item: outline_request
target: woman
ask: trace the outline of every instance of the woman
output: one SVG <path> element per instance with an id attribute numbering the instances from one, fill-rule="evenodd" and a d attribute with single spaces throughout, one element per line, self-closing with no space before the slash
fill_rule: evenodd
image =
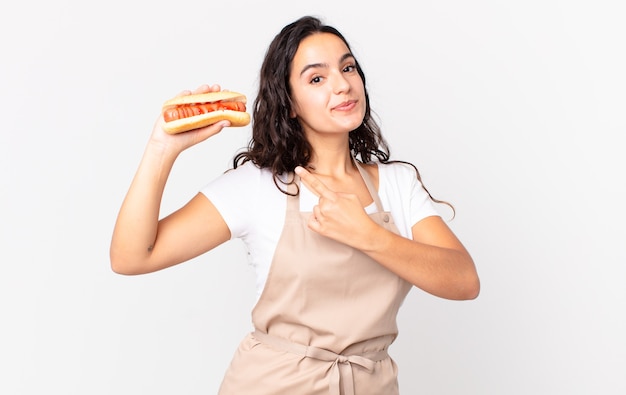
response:
<path id="1" fill-rule="evenodd" d="M 158 220 L 160 202 L 167 177 L 177 156 L 187 148 L 207 139 L 229 125 L 227 121 L 179 135 L 168 135 L 162 131 L 163 119 L 158 119 L 137 172 L 121 208 L 110 245 L 112 270 L 124 274 L 149 273 L 189 260 L 233 238 L 242 238 L 257 273 L 257 302 L 251 315 L 255 330 L 242 341 L 222 382 L 219 394 L 398 394 L 397 367 L 386 351 L 397 335 L 396 314 L 412 285 L 441 298 L 460 300 L 477 298 L 480 283 L 471 256 L 434 209 L 434 200 L 423 186 L 415 167 L 404 162 L 389 161 L 387 146 L 371 114 L 364 75 L 345 38 L 336 30 L 311 17 L 304 17 L 284 27 L 270 45 L 261 69 L 259 93 L 253 108 L 253 135 L 248 149 L 234 157 L 234 168 L 211 182 L 186 205 L 162 220 Z M 199 87 L 194 93 L 221 90 L 219 85 Z"/>

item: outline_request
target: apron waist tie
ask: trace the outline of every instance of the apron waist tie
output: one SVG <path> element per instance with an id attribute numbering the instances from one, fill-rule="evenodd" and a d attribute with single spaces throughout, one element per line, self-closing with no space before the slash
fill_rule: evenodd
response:
<path id="1" fill-rule="evenodd" d="M 329 385 L 330 395 L 340 395 L 340 385 L 343 384 L 344 392 L 345 395 L 354 395 L 354 384 L 352 370 L 352 364 L 358 365 L 366 369 L 370 374 L 373 370 L 377 361 L 383 360 L 389 357 L 387 350 L 374 351 L 365 353 L 361 355 L 347 355 L 337 354 L 328 350 L 312 346 L 308 346 L 292 342 L 286 339 L 264 333 L 257 330 L 253 333 L 254 338 L 267 345 L 276 348 L 280 350 L 326 362 L 332 362 Z"/>

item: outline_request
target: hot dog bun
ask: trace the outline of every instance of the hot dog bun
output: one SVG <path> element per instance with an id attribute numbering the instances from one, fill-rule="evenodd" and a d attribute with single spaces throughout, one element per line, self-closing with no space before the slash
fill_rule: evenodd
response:
<path id="1" fill-rule="evenodd" d="M 171 120 L 164 122 L 163 130 L 170 134 L 175 134 L 210 125 L 222 120 L 230 120 L 231 126 L 236 127 L 247 126 L 250 122 L 250 116 L 245 110 L 246 96 L 238 92 L 226 91 L 219 92 L 212 92 L 179 96 L 169 100 L 164 103 L 162 109 L 164 114 L 173 112 L 176 113 L 178 108 L 191 108 L 197 105 L 201 106 L 211 103 L 222 103 L 226 105 L 237 103 L 238 110 L 230 109 L 218 109 L 214 110 L 198 109 L 195 110 L 196 115 L 189 116 Z"/>

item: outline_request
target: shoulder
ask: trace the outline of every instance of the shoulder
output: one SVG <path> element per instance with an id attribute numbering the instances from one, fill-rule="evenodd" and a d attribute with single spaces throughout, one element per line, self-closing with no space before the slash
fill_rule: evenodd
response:
<path id="1" fill-rule="evenodd" d="M 403 176 L 407 176 L 408 175 L 412 176 L 416 176 L 416 171 L 414 167 L 410 163 L 406 162 L 389 162 L 387 163 L 378 163 L 379 171 L 383 171 L 389 174 L 395 174 Z"/>
<path id="2" fill-rule="evenodd" d="M 385 187 L 387 188 L 395 186 L 410 186 L 416 183 L 420 184 L 417 175 L 417 170 L 410 164 L 402 162 L 392 162 L 390 163 L 378 163 L 378 169 L 379 185 L 381 188 Z"/>
<path id="3" fill-rule="evenodd" d="M 224 172 L 224 176 L 236 177 L 261 178 L 265 174 L 271 174 L 268 169 L 263 169 L 259 167 L 252 162 L 249 161 L 242 164 L 235 168 L 230 169 Z"/>
<path id="4" fill-rule="evenodd" d="M 379 192 L 388 197 L 391 201 L 398 200 L 408 202 L 413 206 L 423 206 L 432 205 L 432 199 L 420 179 L 418 171 L 412 164 L 404 162 L 394 162 L 390 163 L 379 164 Z"/>
<path id="5" fill-rule="evenodd" d="M 269 169 L 260 168 L 252 162 L 247 162 L 235 168 L 230 169 L 225 172 L 206 184 L 201 191 L 207 194 L 213 195 L 217 194 L 222 195 L 242 194 L 251 197 L 255 197 L 254 193 L 267 194 L 273 194 L 274 190 L 280 193 L 274 182 L 273 175 Z"/>
<path id="6" fill-rule="evenodd" d="M 232 237 L 239 237 L 252 231 L 256 225 L 265 222 L 265 216 L 269 214 L 274 215 L 284 211 L 285 200 L 284 196 L 275 185 L 271 171 L 267 169 L 262 169 L 250 162 L 246 162 L 236 168 L 228 170 L 204 186 L 201 191 L 215 206 L 231 230 Z"/>
<path id="7" fill-rule="evenodd" d="M 379 162 L 370 162 L 365 164 L 361 164 L 362 168 L 369 174 L 370 178 L 380 186 L 382 186 L 386 183 L 394 184 L 396 182 L 400 181 L 417 180 L 417 173 L 415 168 L 411 164 L 403 162 L 389 162 L 385 163 Z"/>
<path id="8" fill-rule="evenodd" d="M 251 162 L 247 162 L 237 167 L 229 169 L 207 184 L 205 187 L 211 187 L 216 184 L 220 187 L 227 187 L 231 185 L 238 188 L 246 187 L 244 188 L 252 188 L 257 187 L 263 184 L 262 180 L 272 179 L 272 175 L 269 170 L 260 168 Z"/>

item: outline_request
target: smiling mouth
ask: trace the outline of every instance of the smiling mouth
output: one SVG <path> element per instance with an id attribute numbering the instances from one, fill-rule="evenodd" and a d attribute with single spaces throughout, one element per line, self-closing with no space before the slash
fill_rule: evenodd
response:
<path id="1" fill-rule="evenodd" d="M 354 100 L 349 100 L 351 101 L 346 101 L 334 107 L 333 106 L 333 110 L 340 111 L 348 111 L 352 109 L 356 106 L 356 101 Z"/>

